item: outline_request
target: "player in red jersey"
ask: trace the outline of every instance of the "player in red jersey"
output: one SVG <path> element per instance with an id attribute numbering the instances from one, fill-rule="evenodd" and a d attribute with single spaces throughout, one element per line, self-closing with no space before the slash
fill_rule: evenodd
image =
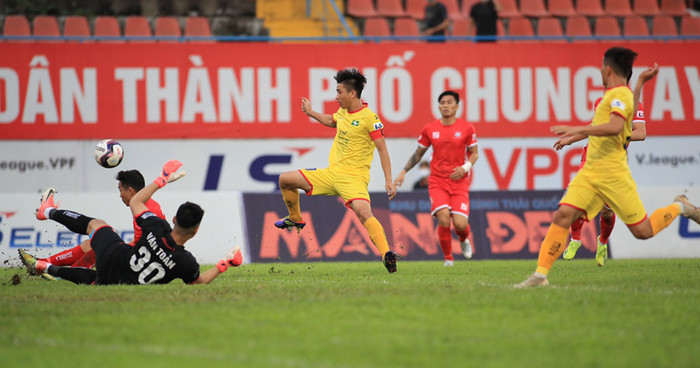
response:
<path id="1" fill-rule="evenodd" d="M 95 254 L 93 250 L 84 253 L 82 249 L 86 247 L 78 243 L 78 245 L 46 258 L 39 258 L 38 260 L 46 262 L 56 266 L 64 266 L 90 268 L 95 267 Z M 128 207 L 131 200 L 136 193 L 145 187 L 145 180 L 141 173 L 137 170 L 119 171 L 115 178 L 118 182 L 118 188 L 121 200 Z M 159 204 L 154 200 L 151 197 L 145 204 L 149 211 L 153 213 L 161 219 L 166 219 Z M 140 239 L 142 232 L 141 228 L 136 222 L 135 217 L 133 223 L 134 233 L 134 237 L 129 244 L 133 245 Z M 41 276 L 52 281 L 54 278 L 47 274 Z M 88 239 L 83 242 L 88 242 Z"/>
<path id="2" fill-rule="evenodd" d="M 595 259 L 598 266 L 603 267 L 608 258 L 608 240 L 613 230 L 616 218 L 615 214 L 610 207 L 606 204 L 601 211 L 600 222 L 601 233 L 597 239 L 597 246 Z M 571 260 L 575 257 L 577 250 L 582 246 L 581 237 L 581 231 L 585 222 L 584 218 L 580 218 L 571 225 L 571 241 L 561 257 L 566 260 Z M 643 106 L 639 101 L 632 123 L 632 130 L 630 141 L 643 141 L 646 137 L 646 124 Z M 555 150 L 559 150 L 566 146 L 585 138 L 580 136 L 562 137 L 554 145 Z M 580 167 L 582 169 L 586 161 L 588 146 L 587 144 L 582 151 Z M 639 80 L 635 89 L 636 91 L 635 96 L 639 95 L 643 84 L 643 80 Z M 594 112 L 603 98 L 600 96 L 594 103 Z"/>
<path id="3" fill-rule="evenodd" d="M 468 259 L 472 258 L 472 248 L 468 238 L 470 231 L 468 222 L 469 214 L 469 188 L 471 181 L 470 170 L 479 157 L 475 128 L 472 124 L 455 117 L 459 106 L 459 95 L 453 91 L 445 91 L 438 96 L 441 118 L 426 124 L 418 140 L 418 146 L 394 182 L 398 188 L 403 182 L 405 174 L 418 163 L 429 147 L 433 146 L 433 154 L 430 166 L 431 171 L 428 181 L 431 204 L 431 214 L 438 219 L 438 239 L 444 255 L 444 266 L 452 266 L 454 261 L 452 256 L 450 222 L 454 225 L 455 232 L 459 238 L 464 257 Z"/>

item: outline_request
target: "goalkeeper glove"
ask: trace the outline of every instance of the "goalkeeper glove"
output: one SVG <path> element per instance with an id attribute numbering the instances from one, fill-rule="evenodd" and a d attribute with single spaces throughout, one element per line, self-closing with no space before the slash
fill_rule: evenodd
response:
<path id="1" fill-rule="evenodd" d="M 160 189 L 168 183 L 173 182 L 186 175 L 186 171 L 177 171 L 183 164 L 177 160 L 169 160 L 163 167 L 161 176 L 155 179 L 154 182 Z"/>
<path id="2" fill-rule="evenodd" d="M 224 257 L 224 258 L 219 261 L 216 266 L 221 273 L 225 272 L 229 266 L 233 267 L 237 267 L 241 265 L 243 261 L 242 254 L 239 247 L 235 245 L 235 247 L 228 251 Z"/>

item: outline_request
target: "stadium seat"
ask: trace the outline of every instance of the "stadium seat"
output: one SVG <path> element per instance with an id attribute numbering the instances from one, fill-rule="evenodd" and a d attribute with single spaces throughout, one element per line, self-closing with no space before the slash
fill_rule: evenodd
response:
<path id="1" fill-rule="evenodd" d="M 178 40 L 173 38 L 181 36 L 181 30 L 177 18 L 173 17 L 157 17 L 155 24 L 155 37 L 170 37 L 174 39 L 162 40 L 157 41 L 159 42 L 178 42 Z"/>
<path id="2" fill-rule="evenodd" d="M 408 16 L 404 9 L 401 0 L 377 0 L 376 5 L 376 13 L 381 16 L 388 17 L 401 17 Z"/>
<path id="3" fill-rule="evenodd" d="M 700 18 L 697 18 L 688 16 L 681 18 L 681 26 L 680 35 L 690 36 L 688 35 L 699 36 L 700 34 Z"/>
<path id="4" fill-rule="evenodd" d="M 662 14 L 674 16 L 682 16 L 687 14 L 687 10 L 685 0 L 661 0 L 661 5 L 660 10 Z"/>
<path id="5" fill-rule="evenodd" d="M 364 18 L 378 16 L 376 11 L 372 0 L 347 0 L 347 8 L 346 12 L 350 15 L 355 17 Z"/>
<path id="6" fill-rule="evenodd" d="M 417 23 L 414 19 L 410 18 L 399 18 L 394 21 L 394 36 L 420 36 L 421 34 Z M 417 42 L 421 42 L 421 40 L 416 39 L 414 40 L 401 40 L 402 43 L 410 42 L 414 43 Z"/>
<path id="7" fill-rule="evenodd" d="M 147 18 L 142 16 L 128 16 L 125 21 L 124 36 L 127 37 L 152 37 L 151 28 Z M 153 42 L 152 39 L 137 39 L 128 41 L 132 43 Z"/>
<path id="8" fill-rule="evenodd" d="M 116 17 L 108 16 L 98 16 L 95 20 L 94 37 L 122 37 L 119 25 Z M 100 42 L 122 43 L 125 41 L 122 39 L 117 39 L 113 40 L 97 40 Z"/>
<path id="9" fill-rule="evenodd" d="M 548 10 L 551 15 L 554 16 L 566 17 L 575 15 L 576 12 L 573 6 L 572 0 L 549 0 L 548 5 L 549 6 Z"/>
<path id="10" fill-rule="evenodd" d="M 4 36 L 31 36 L 30 28 L 29 23 L 26 17 L 22 15 L 14 15 L 12 16 L 8 16 L 5 18 L 4 29 Z M 8 40 L 8 42 L 31 42 L 33 41 L 27 40 Z"/>
<path id="11" fill-rule="evenodd" d="M 621 36 L 619 24 L 617 18 L 610 16 L 604 16 L 596 18 L 595 29 L 595 35 L 598 36 L 609 36 L 607 37 Z"/>
<path id="12" fill-rule="evenodd" d="M 34 18 L 33 27 L 33 35 L 43 37 L 49 36 L 50 37 L 60 37 L 61 35 L 56 17 L 52 16 L 38 16 Z M 42 40 L 38 42 L 66 42 L 63 40 Z"/>
<path id="13" fill-rule="evenodd" d="M 630 4 L 630 0 L 605 0 L 605 6 L 604 10 L 607 16 L 609 15 L 621 17 L 628 16 L 632 15 L 632 10 Z"/>
<path id="14" fill-rule="evenodd" d="M 64 29 L 63 36 L 78 37 L 91 37 L 90 29 L 87 20 L 84 16 L 69 16 L 65 18 Z M 68 41 L 71 42 L 95 42 L 90 40 L 83 40 L 81 41 Z"/>
<path id="15" fill-rule="evenodd" d="M 386 18 L 382 17 L 373 17 L 365 19 L 363 35 L 370 37 L 377 37 L 390 36 L 391 34 L 388 22 Z"/>
<path id="16" fill-rule="evenodd" d="M 566 36 L 572 37 L 572 41 L 577 42 L 596 42 L 591 38 L 592 34 L 590 24 L 587 18 L 581 15 L 573 15 L 575 16 L 568 17 L 566 23 Z M 588 37 L 585 39 L 576 39 L 576 37 Z"/>
<path id="17" fill-rule="evenodd" d="M 529 19 L 524 17 L 514 17 L 509 19 L 508 35 L 512 37 L 533 36 L 535 35 L 532 25 Z M 515 40 L 510 40 L 513 42 L 517 42 L 521 43 L 524 42 L 537 42 L 533 40 L 527 40 L 517 39 Z"/>
<path id="18" fill-rule="evenodd" d="M 576 2 L 576 12 L 581 15 L 590 16 L 600 16 L 604 15 L 603 8 L 602 8 L 600 0 L 582 0 Z"/>
<path id="19" fill-rule="evenodd" d="M 469 18 L 470 16 L 471 9 L 473 5 L 481 1 L 482 0 L 462 0 L 461 5 L 461 12 L 464 18 Z"/>
<path id="20" fill-rule="evenodd" d="M 421 20 L 425 19 L 425 7 L 427 4 L 427 0 L 406 0 L 406 13 L 414 19 Z"/>
<path id="21" fill-rule="evenodd" d="M 463 17 L 459 9 L 459 6 L 457 0 L 437 0 L 445 6 L 447 10 L 448 16 L 451 20 L 462 19 Z"/>
<path id="22" fill-rule="evenodd" d="M 678 36 L 678 32 L 676 24 L 674 20 L 671 16 L 662 15 L 658 15 L 653 18 L 652 27 L 652 35 L 657 36 Z"/>
<path id="23" fill-rule="evenodd" d="M 522 15 L 530 17 L 541 17 L 550 16 L 545 7 L 543 0 L 520 0 L 520 11 Z"/>
<path id="24" fill-rule="evenodd" d="M 645 16 L 654 16 L 660 13 L 658 2 L 658 0 L 634 0 L 633 11 L 635 14 Z"/>
<path id="25" fill-rule="evenodd" d="M 498 14 L 499 17 L 503 18 L 518 17 L 522 16 L 516 5 L 515 0 L 499 0 L 502 9 Z"/>
<path id="26" fill-rule="evenodd" d="M 639 16 L 629 16 L 624 19 L 623 33 L 625 37 L 632 36 L 649 36 L 649 31 L 648 26 L 646 21 L 643 17 Z M 631 39 L 630 41 L 641 41 L 639 40 Z M 650 40 L 640 40 L 643 42 L 647 42 Z"/>
<path id="27" fill-rule="evenodd" d="M 454 21 L 452 25 L 452 29 L 451 30 L 450 35 L 463 37 L 470 36 L 474 36 L 475 34 L 476 28 L 473 26 L 471 32 L 469 32 L 469 26 L 472 20 L 467 18 L 465 19 L 459 19 Z M 459 39 L 459 41 L 449 41 L 452 42 L 466 42 Z"/>
<path id="28" fill-rule="evenodd" d="M 189 17 L 186 19 L 184 37 L 211 37 L 212 35 L 209 22 L 207 18 L 203 17 Z M 189 41 L 189 42 L 212 43 L 215 41 L 210 40 L 202 41 Z"/>
<path id="29" fill-rule="evenodd" d="M 538 19 L 537 26 L 537 35 L 541 37 L 544 36 L 551 36 L 562 37 L 558 39 L 544 39 L 543 42 L 549 42 L 562 43 L 566 42 L 563 37 L 563 32 L 561 24 L 559 19 L 551 17 L 544 17 Z"/>

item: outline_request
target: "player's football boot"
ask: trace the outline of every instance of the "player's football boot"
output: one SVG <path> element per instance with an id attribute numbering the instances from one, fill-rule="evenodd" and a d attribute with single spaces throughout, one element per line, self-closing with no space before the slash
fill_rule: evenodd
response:
<path id="1" fill-rule="evenodd" d="M 27 270 L 30 275 L 39 275 L 43 278 L 47 280 L 55 281 L 57 279 L 45 272 L 48 267 L 48 263 L 43 261 L 39 261 L 34 257 L 28 253 L 21 249 L 20 248 L 19 253 L 20 257 Z"/>
<path id="2" fill-rule="evenodd" d="M 532 287 L 545 286 L 550 285 L 546 276 L 542 277 L 534 273 L 524 281 L 518 284 L 514 285 L 515 288 L 525 288 Z"/>
<path id="3" fill-rule="evenodd" d="M 275 222 L 274 224 L 277 228 L 284 229 L 292 227 L 296 228 L 298 232 L 305 227 L 306 223 L 304 221 L 296 222 L 290 220 L 288 215 L 287 216 Z"/>
<path id="4" fill-rule="evenodd" d="M 597 249 L 595 257 L 596 262 L 599 267 L 603 267 L 606 262 L 608 258 L 608 249 L 607 244 L 602 244 L 600 241 L 600 235 L 597 239 Z"/>
<path id="5" fill-rule="evenodd" d="M 572 260 L 575 256 L 577 251 L 581 246 L 582 245 L 581 241 L 576 241 L 572 240 L 569 244 L 567 248 L 564 252 L 562 256 L 564 260 Z"/>
<path id="6" fill-rule="evenodd" d="M 447 267 L 452 267 L 454 265 L 454 261 L 452 260 L 445 260 L 444 262 L 444 266 Z"/>
<path id="7" fill-rule="evenodd" d="M 697 207 L 691 204 L 688 199 L 685 195 L 677 195 L 673 202 L 677 202 L 681 204 L 682 210 L 681 215 L 685 217 L 689 218 L 699 224 L 700 224 L 700 208 Z"/>
<path id="8" fill-rule="evenodd" d="M 41 201 L 40 205 L 36 212 L 36 218 L 43 221 L 48 219 L 45 214 L 46 208 L 58 208 L 54 201 L 54 195 L 56 192 L 54 188 L 49 188 L 42 194 Z"/>
<path id="9" fill-rule="evenodd" d="M 467 259 L 471 259 L 473 253 L 472 249 L 471 244 L 468 238 L 463 241 L 460 241 L 460 248 L 461 246 L 463 256 Z"/>
<path id="10" fill-rule="evenodd" d="M 50 264 L 44 261 L 38 260 L 37 260 L 35 264 L 35 267 L 36 273 L 46 280 L 52 281 L 56 281 L 57 279 L 53 276 L 49 274 L 48 273 L 48 268 Z"/>
<path id="11" fill-rule="evenodd" d="M 382 260 L 384 265 L 385 266 L 389 273 L 395 273 L 397 270 L 397 258 L 396 254 L 392 251 L 387 251 L 389 252 L 386 252 Z"/>

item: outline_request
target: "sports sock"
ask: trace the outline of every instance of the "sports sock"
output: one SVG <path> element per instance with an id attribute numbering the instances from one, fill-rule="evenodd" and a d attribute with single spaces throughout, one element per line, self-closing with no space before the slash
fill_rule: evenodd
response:
<path id="1" fill-rule="evenodd" d="M 66 266 L 74 264 L 76 262 L 85 254 L 81 247 L 79 243 L 78 245 L 72 248 L 68 249 L 44 259 L 39 259 L 45 261 L 55 266 Z"/>
<path id="2" fill-rule="evenodd" d="M 49 265 L 47 271 L 50 275 L 59 277 L 68 281 L 70 281 L 76 284 L 93 284 L 96 280 L 96 271 L 91 269 L 83 268 L 60 267 L 53 265 Z"/>
<path id="3" fill-rule="evenodd" d="M 376 248 L 377 248 L 383 257 L 389 250 L 388 242 L 383 228 L 379 221 L 374 217 L 372 217 L 367 220 L 363 224 L 368 231 L 370 237 Z"/>
<path id="4" fill-rule="evenodd" d="M 578 218 L 580 219 L 575 220 L 573 224 L 571 226 L 571 240 L 574 241 L 579 241 L 581 240 L 581 236 L 582 228 L 585 222 L 586 221 L 582 218 Z"/>
<path id="5" fill-rule="evenodd" d="M 541 245 L 538 258 L 538 264 L 536 272 L 546 276 L 554 263 L 561 255 L 565 249 L 564 244 L 568 235 L 568 229 L 552 223 Z"/>
<path id="6" fill-rule="evenodd" d="M 285 189 L 281 189 L 281 190 L 286 207 L 287 206 L 289 213 L 289 220 L 296 222 L 301 222 L 302 218 L 300 210 L 299 199 L 299 193 L 297 189 L 291 189 L 293 190 Z"/>
<path id="7" fill-rule="evenodd" d="M 653 236 L 654 236 L 671 224 L 676 217 L 681 214 L 681 205 L 677 203 L 672 203 L 671 205 L 655 210 L 649 218 L 651 224 Z"/>
<path id="8" fill-rule="evenodd" d="M 81 214 L 72 211 L 66 210 L 61 210 L 58 209 L 51 211 L 50 216 L 51 219 L 62 224 L 72 231 L 72 232 L 86 235 L 90 235 L 87 232 L 88 224 L 93 218 L 85 216 Z"/>
<path id="9" fill-rule="evenodd" d="M 459 231 L 456 227 L 455 229 L 455 233 L 458 237 L 460 241 L 461 242 L 462 242 L 466 239 L 467 239 L 470 233 L 470 227 L 468 223 L 464 231 Z"/>
<path id="10" fill-rule="evenodd" d="M 443 252 L 445 260 L 454 260 L 452 253 L 452 240 L 450 228 L 449 226 L 445 227 L 439 225 L 437 230 L 439 243 Z"/>
<path id="11" fill-rule="evenodd" d="M 76 262 L 71 265 L 71 267 L 75 267 L 90 268 L 94 267 L 95 263 L 95 253 L 92 249 L 86 253 L 81 257 Z"/>
<path id="12" fill-rule="evenodd" d="M 602 215 L 600 218 L 600 222 L 601 232 L 599 240 L 602 244 L 607 244 L 610 235 L 614 227 L 616 217 L 614 213 L 613 213 L 611 218 L 606 220 Z"/>

